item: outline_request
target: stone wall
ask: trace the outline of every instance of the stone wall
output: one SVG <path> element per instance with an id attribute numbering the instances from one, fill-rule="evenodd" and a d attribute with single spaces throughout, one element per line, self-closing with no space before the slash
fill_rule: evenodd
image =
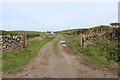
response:
<path id="1" fill-rule="evenodd" d="M 96 34 L 92 34 L 94 35 L 81 35 L 81 47 L 83 47 L 87 46 L 87 45 L 99 40 L 99 38 L 100 36 Z"/>
<path id="2" fill-rule="evenodd" d="M 0 35 L 0 50 L 5 51 L 15 49 L 19 49 L 23 48 L 23 35 L 14 35 L 16 36 L 8 35 Z"/>
<path id="3" fill-rule="evenodd" d="M 117 45 L 118 44 L 118 40 L 117 37 L 113 36 L 113 33 L 111 31 L 110 33 L 106 32 L 106 33 L 97 34 L 87 35 L 82 35 L 82 42 L 80 43 L 82 43 L 81 47 L 83 47 L 87 46 L 87 45 L 97 41 L 103 42 L 106 41 L 110 43 L 116 44 Z"/>
<path id="4" fill-rule="evenodd" d="M 96 34 L 92 35 L 89 35 L 84 37 L 84 39 L 83 43 L 84 41 L 83 45 L 84 47 L 87 46 L 87 45 L 99 40 L 99 38 L 100 36 Z"/>

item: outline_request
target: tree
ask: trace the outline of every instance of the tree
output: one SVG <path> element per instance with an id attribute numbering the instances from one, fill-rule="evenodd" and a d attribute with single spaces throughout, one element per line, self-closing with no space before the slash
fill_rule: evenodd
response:
<path id="1" fill-rule="evenodd" d="M 120 23 L 111 23 L 109 24 L 113 27 L 120 27 Z"/>
<path id="2" fill-rule="evenodd" d="M 120 23 L 110 23 L 110 24 L 113 28 L 113 36 L 119 37 L 120 33 Z"/>

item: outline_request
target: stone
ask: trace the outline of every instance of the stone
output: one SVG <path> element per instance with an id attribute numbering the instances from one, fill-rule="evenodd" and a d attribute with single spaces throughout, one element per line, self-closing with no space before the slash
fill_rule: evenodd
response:
<path id="1" fill-rule="evenodd" d="M 18 35 L 14 36 L 10 35 L 0 35 L 0 45 L 2 46 L 3 52 L 5 50 L 14 49 L 18 49 L 23 48 L 23 35 Z"/>

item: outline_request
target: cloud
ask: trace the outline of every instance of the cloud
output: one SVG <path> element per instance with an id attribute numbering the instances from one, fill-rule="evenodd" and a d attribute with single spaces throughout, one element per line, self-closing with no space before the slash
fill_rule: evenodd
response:
<path id="1" fill-rule="evenodd" d="M 104 15 L 102 20 L 98 23 L 101 24 L 107 24 L 114 21 L 117 21 L 118 14 L 117 9 L 117 3 L 99 3 L 91 2 L 84 3 L 86 2 L 74 3 L 75 2 L 71 3 L 67 2 L 68 3 L 54 3 L 56 2 L 50 3 L 35 3 L 37 2 L 29 3 L 24 2 L 16 3 L 11 3 L 7 2 L 9 3 L 3 3 L 2 9 L 3 7 L 3 14 L 2 12 L 3 18 L 3 22 L 4 26 L 3 29 L 10 30 L 15 30 L 19 29 L 28 30 L 37 30 L 41 31 L 54 30 L 52 31 L 58 30 L 67 29 L 67 26 L 70 26 L 71 28 L 75 28 L 90 27 L 95 25 L 101 16 L 106 11 L 105 15 Z M 110 5 L 110 7 L 106 12 L 107 7 L 109 7 Z"/>
<path id="2" fill-rule="evenodd" d="M 1 0 L 0 2 L 118 2 L 120 0 L 90 0 L 92 1 L 88 0 Z"/>

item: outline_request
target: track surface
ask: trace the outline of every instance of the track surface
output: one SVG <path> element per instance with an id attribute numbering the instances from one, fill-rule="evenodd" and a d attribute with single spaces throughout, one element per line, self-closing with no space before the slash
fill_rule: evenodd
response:
<path id="1" fill-rule="evenodd" d="M 63 40 L 63 37 L 60 35 L 58 35 L 55 39 L 49 42 L 42 47 L 35 58 L 27 65 L 19 69 L 16 73 L 10 74 L 3 74 L 3 77 L 6 78 L 117 78 L 117 75 L 111 73 L 106 70 L 99 68 L 94 64 L 83 58 L 79 56 L 75 53 L 68 47 L 62 47 L 59 41 L 58 46 L 58 48 L 60 56 L 58 56 L 55 52 L 53 48 L 54 44 L 58 39 Z"/>

